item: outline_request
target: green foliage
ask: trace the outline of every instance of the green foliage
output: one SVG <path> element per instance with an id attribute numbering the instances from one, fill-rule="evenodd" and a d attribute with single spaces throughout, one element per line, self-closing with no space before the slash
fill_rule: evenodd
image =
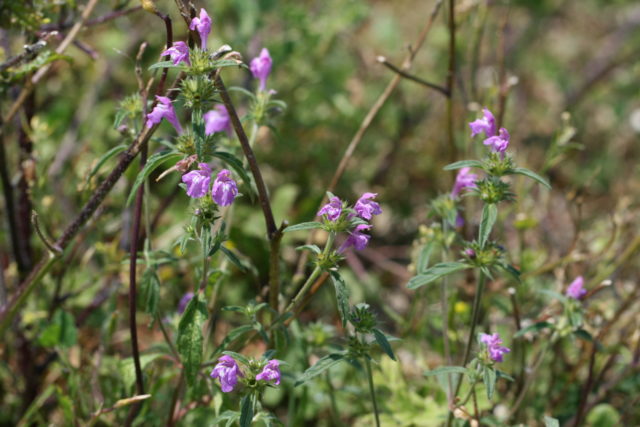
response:
<path id="1" fill-rule="evenodd" d="M 185 377 L 189 385 L 193 386 L 197 376 L 200 371 L 200 365 L 202 361 L 203 345 L 202 325 L 208 316 L 206 305 L 199 293 L 191 299 L 184 312 L 180 320 L 178 328 L 177 346 L 184 367 Z"/>

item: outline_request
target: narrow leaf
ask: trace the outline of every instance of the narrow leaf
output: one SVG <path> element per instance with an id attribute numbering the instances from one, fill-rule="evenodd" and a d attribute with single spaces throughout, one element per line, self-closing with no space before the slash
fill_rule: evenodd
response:
<path id="1" fill-rule="evenodd" d="M 395 361 L 396 359 L 391 346 L 387 339 L 386 335 L 381 331 L 376 328 L 374 328 L 372 332 L 376 340 L 379 345 L 383 350 L 391 359 Z"/>
<path id="2" fill-rule="evenodd" d="M 238 327 L 231 330 L 225 337 L 220 344 L 216 350 L 216 353 L 221 350 L 225 348 L 228 344 L 237 339 L 246 333 L 254 330 L 254 327 L 251 325 L 243 325 Z"/>
<path id="3" fill-rule="evenodd" d="M 160 281 L 156 273 L 153 269 L 149 268 L 143 274 L 141 281 L 141 296 L 140 301 L 145 312 L 154 316 L 157 310 L 160 294 Z"/>
<path id="4" fill-rule="evenodd" d="M 127 149 L 127 145 L 123 144 L 112 148 L 103 155 L 100 158 L 96 164 L 92 169 L 88 175 L 86 179 L 87 185 L 93 177 L 106 162 L 113 157 L 121 153 Z"/>
<path id="5" fill-rule="evenodd" d="M 311 244 L 309 245 L 304 245 L 297 247 L 296 246 L 296 250 L 309 250 L 319 255 L 321 253 L 321 249 L 316 245 Z"/>
<path id="6" fill-rule="evenodd" d="M 296 381 L 295 386 L 298 386 L 311 379 L 321 374 L 335 365 L 339 363 L 344 360 L 344 355 L 340 353 L 332 353 L 318 360 L 318 362 L 306 370 L 300 378 Z"/>
<path id="7" fill-rule="evenodd" d="M 332 271 L 331 274 L 332 281 L 335 289 L 338 309 L 341 319 L 343 328 L 346 327 L 350 308 L 349 305 L 349 291 L 343 279 L 338 272 Z"/>
<path id="8" fill-rule="evenodd" d="M 288 232 L 304 230 L 321 228 L 322 224 L 319 222 L 313 221 L 311 222 L 305 222 L 293 225 L 288 227 L 283 230 L 284 233 Z"/>
<path id="9" fill-rule="evenodd" d="M 135 180 L 126 203 L 126 205 L 130 205 L 134 198 L 137 190 L 153 171 L 162 164 L 170 160 L 177 161 L 184 156 L 180 153 L 169 151 L 153 154 L 148 160 L 142 171 L 137 176 Z"/>
<path id="10" fill-rule="evenodd" d="M 223 354 L 227 355 L 233 358 L 237 361 L 243 364 L 248 367 L 251 363 L 249 359 L 243 355 L 232 351 L 224 351 Z"/>
<path id="11" fill-rule="evenodd" d="M 186 69 L 187 67 L 180 65 L 174 65 L 172 61 L 161 61 L 150 66 L 149 69 L 150 70 L 161 68 L 171 68 Z"/>
<path id="12" fill-rule="evenodd" d="M 518 338 L 530 332 L 538 332 L 546 328 L 548 328 L 552 326 L 549 322 L 538 322 L 534 324 L 521 329 L 515 334 L 514 334 L 513 338 Z"/>
<path id="13" fill-rule="evenodd" d="M 467 369 L 463 367 L 457 366 L 445 366 L 443 367 L 439 367 L 435 369 L 426 371 L 424 373 L 425 376 L 434 376 L 444 374 L 460 374 L 467 375 Z"/>
<path id="14" fill-rule="evenodd" d="M 485 367 L 483 373 L 483 379 L 486 389 L 488 399 L 491 400 L 493 396 L 495 389 L 496 380 L 497 378 L 495 370 L 493 368 Z"/>
<path id="15" fill-rule="evenodd" d="M 481 248 L 484 248 L 489 236 L 497 218 L 497 206 L 494 204 L 485 204 L 483 208 L 481 220 L 479 230 L 479 244 Z"/>
<path id="16" fill-rule="evenodd" d="M 544 416 L 544 419 L 545 427 L 559 427 L 560 425 L 559 421 L 556 419 L 549 416 Z"/>
<path id="17" fill-rule="evenodd" d="M 231 262 L 238 267 L 241 271 L 245 272 L 248 270 L 247 269 L 236 255 L 230 250 L 223 245 L 219 247 L 221 248 L 220 249 Z"/>
<path id="18" fill-rule="evenodd" d="M 428 269 L 422 274 L 416 276 L 409 280 L 407 287 L 410 289 L 416 289 L 432 282 L 440 278 L 460 270 L 470 268 L 470 266 L 464 263 L 458 262 L 452 262 L 448 263 L 440 263 Z"/>
<path id="19" fill-rule="evenodd" d="M 202 326 L 207 316 L 206 304 L 199 293 L 190 300 L 180 320 L 178 328 L 177 346 L 184 366 L 185 377 L 189 385 L 193 385 L 197 377 L 202 359 L 202 347 L 203 341 Z"/>
<path id="20" fill-rule="evenodd" d="M 460 169 L 465 167 L 469 167 L 478 168 L 484 169 L 484 163 L 478 160 L 463 160 L 461 161 L 455 162 L 448 165 L 444 167 L 444 170 L 453 170 Z"/>
<path id="21" fill-rule="evenodd" d="M 253 407 L 251 395 L 247 394 L 242 398 L 241 403 L 241 412 L 240 419 L 239 424 L 240 422 L 240 427 L 250 427 L 253 419 Z"/>
<path id="22" fill-rule="evenodd" d="M 514 174 L 518 174 L 526 176 L 538 182 L 544 186 L 549 189 L 551 189 L 551 187 L 549 183 L 542 177 L 534 172 L 525 168 L 516 168 L 511 172 Z"/>

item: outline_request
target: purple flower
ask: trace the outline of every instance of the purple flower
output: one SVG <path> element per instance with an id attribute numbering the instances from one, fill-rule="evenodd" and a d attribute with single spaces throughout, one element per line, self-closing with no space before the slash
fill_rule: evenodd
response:
<path id="1" fill-rule="evenodd" d="M 184 296 L 180 299 L 177 310 L 179 314 L 182 314 L 186 308 L 186 307 L 191 300 L 194 296 L 194 292 L 188 292 L 183 295 Z"/>
<path id="2" fill-rule="evenodd" d="M 147 114 L 146 128 L 150 128 L 161 122 L 163 118 L 170 122 L 174 127 L 179 135 L 182 133 L 182 128 L 178 120 L 174 109 L 169 98 L 161 96 L 155 96 L 158 102 L 152 111 Z"/>
<path id="3" fill-rule="evenodd" d="M 487 138 L 491 137 L 496 135 L 496 124 L 495 119 L 493 115 L 487 108 L 483 108 L 483 117 L 476 120 L 470 123 L 469 124 L 472 132 L 471 137 L 473 137 L 478 134 L 484 132 Z"/>
<path id="4" fill-rule="evenodd" d="M 205 163 L 199 163 L 199 170 L 194 170 L 189 172 L 182 176 L 182 180 L 187 186 L 187 195 L 193 198 L 200 198 L 207 194 L 210 182 L 212 172 L 209 166 Z"/>
<path id="5" fill-rule="evenodd" d="M 342 253 L 347 249 L 352 246 L 357 250 L 363 250 L 367 245 L 371 236 L 366 234 L 362 233 L 362 231 L 371 229 L 371 225 L 367 224 L 358 224 L 338 250 L 338 252 Z"/>
<path id="6" fill-rule="evenodd" d="M 212 197 L 217 204 L 221 206 L 227 206 L 233 203 L 234 200 L 238 193 L 237 185 L 235 181 L 231 178 L 231 174 L 229 170 L 223 168 L 217 175 L 212 188 Z"/>
<path id="7" fill-rule="evenodd" d="M 266 87 L 266 81 L 271 71 L 272 65 L 272 59 L 267 48 L 263 48 L 259 56 L 251 60 L 250 65 L 250 69 L 254 77 L 260 80 L 260 90 L 264 91 Z"/>
<path id="8" fill-rule="evenodd" d="M 320 216 L 325 215 L 328 220 L 335 222 L 340 216 L 342 212 L 342 202 L 339 198 L 334 196 L 330 198 L 330 202 L 325 205 L 317 212 L 316 216 Z"/>
<path id="9" fill-rule="evenodd" d="M 508 131 L 504 128 L 500 128 L 499 135 L 492 136 L 484 140 L 484 145 L 490 146 L 494 152 L 504 153 L 508 147 L 510 138 Z"/>
<path id="10" fill-rule="evenodd" d="M 179 65 L 180 62 L 184 62 L 188 65 L 190 65 L 189 53 L 189 49 L 185 42 L 181 41 L 173 43 L 173 46 L 161 53 L 161 56 L 165 56 L 169 55 L 173 65 Z"/>
<path id="11" fill-rule="evenodd" d="M 569 286 L 566 291 L 566 295 L 571 298 L 578 300 L 582 298 L 588 291 L 584 288 L 584 280 L 582 276 L 578 276 Z"/>
<path id="12" fill-rule="evenodd" d="M 190 30 L 197 30 L 200 36 L 201 42 L 201 46 L 202 50 L 205 50 L 207 46 L 207 39 L 211 29 L 211 20 L 205 9 L 201 7 L 199 18 L 197 17 L 193 18 L 189 26 Z"/>
<path id="13" fill-rule="evenodd" d="M 471 168 L 467 167 L 463 167 L 458 173 L 455 181 L 454 186 L 451 192 L 451 197 L 456 198 L 463 189 L 468 188 L 477 188 L 475 182 L 479 176 L 476 174 L 470 173 Z"/>
<path id="14" fill-rule="evenodd" d="M 464 226 L 465 222 L 464 217 L 460 214 L 462 213 L 458 212 L 456 218 L 455 222 L 455 226 L 456 228 L 460 228 Z"/>
<path id="15" fill-rule="evenodd" d="M 468 248 L 463 251 L 465 255 L 469 257 L 470 258 L 475 258 L 476 256 L 476 252 L 472 248 Z"/>
<path id="16" fill-rule="evenodd" d="M 219 358 L 219 363 L 214 368 L 210 375 L 213 378 L 220 378 L 221 387 L 223 392 L 232 392 L 238 382 L 238 378 L 244 376 L 235 360 L 231 356 L 225 355 Z"/>
<path id="17" fill-rule="evenodd" d="M 231 124 L 229 115 L 227 110 L 224 105 L 219 104 L 213 109 L 204 114 L 203 118 L 205 123 L 205 135 L 211 135 L 217 132 L 226 131 L 231 137 Z"/>
<path id="18" fill-rule="evenodd" d="M 497 333 L 491 335 L 482 333 L 480 339 L 482 343 L 486 344 L 489 354 L 490 358 L 496 362 L 503 362 L 503 354 L 510 352 L 510 349 L 501 345 L 502 341 Z"/>
<path id="19" fill-rule="evenodd" d="M 279 367 L 279 361 L 274 359 L 269 361 L 265 366 L 262 371 L 262 372 L 255 376 L 256 380 L 270 381 L 274 381 L 275 386 L 280 384 L 281 375 Z"/>
<path id="20" fill-rule="evenodd" d="M 354 209 L 358 215 L 362 218 L 370 221 L 373 215 L 377 215 L 383 213 L 378 203 L 372 200 L 377 196 L 377 193 L 371 193 L 367 192 L 362 195 L 355 204 Z"/>

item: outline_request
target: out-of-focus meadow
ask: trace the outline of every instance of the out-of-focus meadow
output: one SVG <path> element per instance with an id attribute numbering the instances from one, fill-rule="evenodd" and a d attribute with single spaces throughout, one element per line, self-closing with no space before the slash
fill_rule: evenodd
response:
<path id="1" fill-rule="evenodd" d="M 397 362 L 376 351 L 373 375 L 382 425 L 430 426 L 448 423 L 446 385 L 423 372 L 444 365 L 457 365 L 466 345 L 476 278 L 461 272 L 449 278 L 448 338 L 454 363 L 444 357 L 440 285 L 411 290 L 405 285 L 417 272 L 420 253 L 435 231 L 430 201 L 450 191 L 456 175 L 442 167 L 457 160 L 481 158 L 485 147 L 470 136 L 469 125 L 488 106 L 511 133 L 510 152 L 517 163 L 548 179 L 551 191 L 521 177 L 509 177 L 516 200 L 502 204 L 493 234 L 521 275 L 522 283 L 496 274 L 488 283 L 480 314 L 481 331 L 497 331 L 512 350 L 499 367 L 516 381 L 498 381 L 493 400 L 478 392 L 475 415 L 455 413 L 458 425 L 545 425 L 545 416 L 556 418 L 561 425 L 640 425 L 640 269 L 640 167 L 640 3 L 626 0 L 456 0 L 455 72 L 452 104 L 453 146 L 448 135 L 447 96 L 404 77 L 365 131 L 332 193 L 354 202 L 363 192 L 374 192 L 384 212 L 372 219 L 371 240 L 364 250 L 346 252 L 340 271 L 349 288 L 351 303 L 368 302 L 391 341 Z M 183 254 L 174 246 L 195 212 L 175 172 L 155 181 L 168 164 L 150 173 L 142 212 L 159 283 L 156 318 L 138 309 L 137 330 L 148 395 L 134 420 L 127 404 L 117 408 L 116 401 L 136 395 L 129 325 L 129 255 L 134 207 L 126 202 L 140 168 L 136 159 L 44 276 L 5 329 L 0 348 L 0 425 L 124 425 L 211 425 L 226 409 L 239 410 L 238 398 L 221 394 L 208 377 L 211 351 L 229 344 L 228 332 L 248 322 L 239 312 L 220 308 L 268 300 L 263 287 L 270 279 L 270 248 L 258 199 L 246 193 L 235 202 L 225 247 L 235 255 L 232 264 L 212 256 L 210 283 L 217 295 L 209 314 L 212 332 L 200 386 L 186 387 L 168 346 L 179 326 L 178 304 L 184 293 L 196 290 L 202 274 L 197 246 Z M 0 2 L 0 89 L 2 196 L 0 239 L 0 304 L 4 321 L 34 266 L 49 255 L 30 214 L 35 211 L 45 240 L 57 240 L 120 160 L 120 154 L 104 157 L 114 148 L 131 142 L 117 117 L 130 110 L 142 118 L 137 101 L 126 101 L 139 90 L 136 68 L 144 82 L 159 70 L 149 70 L 165 47 L 165 24 L 134 1 L 99 1 L 73 43 L 60 55 L 53 52 L 80 18 L 85 1 Z M 267 46 L 274 63 L 268 85 L 286 105 L 268 126 L 261 127 L 253 147 L 269 192 L 276 224 L 312 221 L 348 145 L 395 74 L 382 60 L 400 68 L 438 5 L 436 1 L 326 0 L 322 1 L 220 0 L 193 2 L 196 9 L 206 8 L 213 21 L 209 47 L 228 44 L 248 62 Z M 366 378 L 351 364 L 341 364 L 302 386 L 293 385 L 303 372 L 340 342 L 341 324 L 331 283 L 319 289 L 289 327 L 286 346 L 253 339 L 241 352 L 256 357 L 273 347 L 282 361 L 283 385 L 266 391 L 262 404 L 285 425 L 374 425 Z M 436 9 L 432 26 L 407 73 L 445 88 L 450 64 L 449 1 Z M 551 341 L 549 332 L 563 313 L 556 297 L 578 274 L 586 278 L 582 332 Z M 300 284 L 294 275 L 308 231 L 285 233 L 279 262 L 282 299 L 292 298 Z M 463 198 L 466 221 L 459 234 L 472 240 L 480 224 L 480 200 Z M 174 40 L 187 40 L 188 30 L 173 1 L 161 0 L 156 8 L 172 17 Z M 247 70 L 229 66 L 221 71 L 227 85 L 251 89 L 256 84 Z M 164 122 L 148 143 L 150 155 L 164 149 L 172 127 Z M 27 84 L 43 66 L 51 66 L 10 119 L 6 120 Z M 12 65 L 5 63 L 43 38 L 47 46 Z M 238 90 L 230 93 L 241 116 L 248 114 L 249 105 Z M 458 255 L 437 250 L 431 263 Z M 322 247 L 327 237 L 318 232 L 312 242 Z M 141 257 L 138 278 L 150 261 Z M 149 44 L 136 62 L 141 43 Z M 177 73 L 170 69 L 168 86 Z"/>

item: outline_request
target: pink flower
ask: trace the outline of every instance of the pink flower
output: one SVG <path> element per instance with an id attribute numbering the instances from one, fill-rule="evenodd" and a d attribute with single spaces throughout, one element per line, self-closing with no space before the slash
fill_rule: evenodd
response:
<path id="1" fill-rule="evenodd" d="M 582 298 L 588 291 L 584 288 L 584 280 L 582 276 L 578 276 L 569 286 L 566 291 L 566 295 L 571 298 L 578 300 Z"/>
<path id="2" fill-rule="evenodd" d="M 178 134 L 182 134 L 182 128 L 178 120 L 170 99 L 162 96 L 156 96 L 156 99 L 159 101 L 151 112 L 147 114 L 146 128 L 150 128 L 161 122 L 163 118 L 172 124 L 176 130 Z"/>
<path id="3" fill-rule="evenodd" d="M 491 112 L 487 108 L 483 108 L 483 117 L 476 120 L 468 124 L 472 130 L 471 137 L 473 137 L 478 134 L 484 132 L 487 138 L 496 135 L 496 125 L 495 118 Z"/>
<path id="4" fill-rule="evenodd" d="M 256 376 L 256 380 L 260 380 L 268 382 L 269 381 L 274 381 L 275 386 L 280 384 L 281 376 L 278 360 L 274 360 L 269 361 L 263 369 L 261 373 Z"/>
<path id="5" fill-rule="evenodd" d="M 194 198 L 200 198 L 207 194 L 210 182 L 212 172 L 209 166 L 205 163 L 199 163 L 199 170 L 191 171 L 182 176 L 182 180 L 187 186 L 187 196 Z"/>
<path id="6" fill-rule="evenodd" d="M 202 50 L 205 50 L 207 46 L 207 39 L 211 29 L 211 20 L 205 9 L 201 8 L 199 17 L 193 18 L 189 26 L 190 30 L 197 30 L 200 36 L 201 42 L 201 46 Z"/>
<path id="7" fill-rule="evenodd" d="M 458 172 L 454 186 L 451 192 L 451 197 L 455 198 L 459 195 L 460 191 L 466 188 L 475 188 L 477 187 L 475 183 L 478 177 L 476 174 L 470 173 L 471 168 L 465 167 Z"/>
<path id="8" fill-rule="evenodd" d="M 260 90 L 264 91 L 266 87 L 266 81 L 271 71 L 272 65 L 272 59 L 267 48 L 263 48 L 259 56 L 251 60 L 250 65 L 250 69 L 252 73 L 255 78 L 259 79 L 260 83 Z"/>
<path id="9" fill-rule="evenodd" d="M 340 216 L 342 212 L 342 202 L 339 198 L 334 196 L 335 197 L 331 197 L 329 203 L 325 204 L 317 213 L 316 216 L 320 216 L 325 215 L 328 220 L 335 222 Z"/>
<path id="10" fill-rule="evenodd" d="M 233 203 L 234 200 L 238 193 L 237 185 L 235 181 L 231 178 L 231 174 L 229 170 L 223 168 L 217 175 L 212 188 L 212 196 L 214 201 L 221 206 L 227 206 Z"/>
<path id="11" fill-rule="evenodd" d="M 189 49 L 185 42 L 181 41 L 173 43 L 173 46 L 163 52 L 162 52 L 161 56 L 165 56 L 169 55 L 173 65 L 179 65 L 180 62 L 184 62 L 188 65 L 190 65 L 189 53 Z"/>
<path id="12" fill-rule="evenodd" d="M 237 386 L 238 378 L 244 376 L 241 371 L 236 361 L 232 357 L 225 355 L 219 358 L 219 363 L 214 368 L 210 375 L 213 378 L 219 378 L 220 380 L 221 388 L 223 392 L 231 392 Z"/>
<path id="13" fill-rule="evenodd" d="M 480 339 L 482 343 L 486 344 L 489 354 L 490 358 L 496 362 L 503 362 L 503 354 L 509 353 L 510 349 L 501 345 L 502 341 L 497 333 L 491 335 L 482 333 Z"/>
<path id="14" fill-rule="evenodd" d="M 213 109 L 204 114 L 203 118 L 205 123 L 205 134 L 210 135 L 222 131 L 226 131 L 230 137 L 232 133 L 230 118 L 226 108 L 224 105 L 219 104 Z"/>
<path id="15" fill-rule="evenodd" d="M 178 309 L 177 310 L 179 314 L 181 314 L 185 311 L 186 307 L 191 300 L 194 296 L 194 292 L 186 292 L 180 300 L 178 305 Z"/>
<path id="16" fill-rule="evenodd" d="M 510 138 L 508 131 L 504 128 L 500 128 L 499 134 L 488 138 L 484 140 L 483 144 L 491 147 L 494 152 L 504 153 L 508 147 Z"/>
<path id="17" fill-rule="evenodd" d="M 367 245 L 369 241 L 371 236 L 361 232 L 365 230 L 369 230 L 372 226 L 368 224 L 358 224 L 338 250 L 341 253 L 350 247 L 354 246 L 356 250 L 363 250 Z"/>
<path id="18" fill-rule="evenodd" d="M 367 192 L 362 195 L 355 204 L 354 209 L 356 211 L 357 215 L 366 220 L 371 220 L 373 215 L 377 215 L 383 213 L 378 203 L 372 200 L 377 196 L 377 193 L 371 193 Z"/>

